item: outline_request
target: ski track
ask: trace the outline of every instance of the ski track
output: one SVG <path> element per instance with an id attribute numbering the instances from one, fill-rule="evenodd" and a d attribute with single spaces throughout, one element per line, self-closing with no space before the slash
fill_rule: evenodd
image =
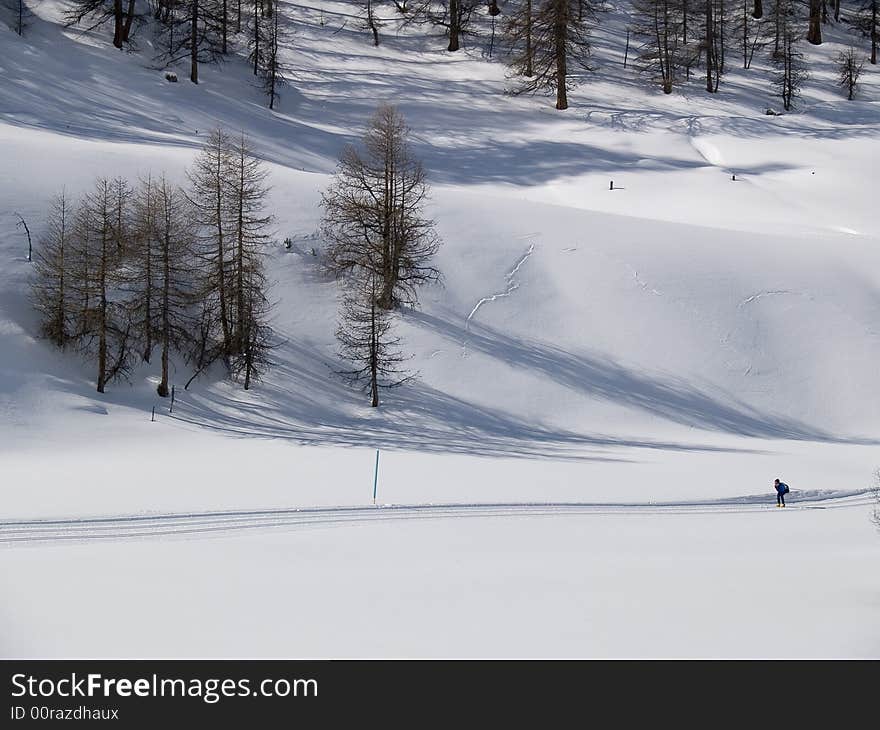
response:
<path id="1" fill-rule="evenodd" d="M 480 299 L 473 308 L 466 319 L 465 326 L 465 330 L 468 330 L 472 319 L 483 305 L 511 295 L 515 290 L 519 288 L 519 283 L 515 281 L 515 277 L 519 270 L 531 256 L 534 250 L 535 244 L 531 243 L 528 250 L 519 260 L 510 272 L 507 273 L 505 277 L 507 284 L 504 291 Z"/>
<path id="2" fill-rule="evenodd" d="M 7 546 L 67 541 L 84 542 L 102 540 L 145 539 L 167 536 L 202 535 L 268 528 L 300 528 L 317 525 L 323 527 L 393 520 L 472 518 L 494 518 L 530 516 L 589 515 L 653 515 L 664 514 L 751 513 L 775 507 L 772 495 L 760 494 L 722 498 L 714 500 L 625 502 L 544 502 L 412 504 L 313 508 L 292 508 L 72 518 L 67 519 L 8 520 L 0 522 L 0 544 Z M 873 498 L 873 489 L 855 490 L 816 490 L 791 492 L 789 509 L 826 509 L 869 505 Z"/>
<path id="3" fill-rule="evenodd" d="M 786 295 L 803 296 L 800 292 L 785 290 L 772 290 L 770 291 L 762 291 L 746 298 L 738 304 L 738 308 L 742 308 L 746 305 L 754 302 L 765 297 Z"/>
<path id="4" fill-rule="evenodd" d="M 651 287 L 645 280 L 641 279 L 637 270 L 633 268 L 632 271 L 633 277 L 636 282 L 640 288 L 654 295 L 658 296 L 662 296 L 663 294 L 655 288 Z"/>

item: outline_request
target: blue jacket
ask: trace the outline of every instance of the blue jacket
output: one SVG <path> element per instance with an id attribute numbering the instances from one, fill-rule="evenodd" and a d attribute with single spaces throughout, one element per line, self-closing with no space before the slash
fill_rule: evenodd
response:
<path id="1" fill-rule="evenodd" d="M 788 485 L 780 481 L 778 485 L 776 485 L 776 489 L 779 494 L 784 494 L 789 491 Z"/>

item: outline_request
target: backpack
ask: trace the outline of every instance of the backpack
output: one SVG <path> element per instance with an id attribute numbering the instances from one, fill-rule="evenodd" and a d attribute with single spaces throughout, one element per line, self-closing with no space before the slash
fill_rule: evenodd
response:
<path id="1" fill-rule="evenodd" d="M 783 490 L 783 494 L 785 494 L 789 493 L 790 490 L 787 484 L 783 484 L 784 489 Z"/>

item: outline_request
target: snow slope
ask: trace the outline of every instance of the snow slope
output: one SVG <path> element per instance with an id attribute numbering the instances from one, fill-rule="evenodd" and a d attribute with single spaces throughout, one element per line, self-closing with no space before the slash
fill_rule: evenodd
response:
<path id="1" fill-rule="evenodd" d="M 452 55 L 423 28 L 398 29 L 389 9 L 379 48 L 373 48 L 344 3 L 309 1 L 279 4 L 297 34 L 286 55 L 296 77 L 272 113 L 240 60 L 201 69 L 202 84 L 169 84 L 149 63 L 149 37 L 139 36 L 140 53 L 118 53 L 100 32 L 61 28 L 57 0 L 43 0 L 24 39 L 0 28 L 0 572 L 4 585 L 0 649 L 4 654 L 329 655 L 876 656 L 879 541 L 868 520 L 870 478 L 878 463 L 880 324 L 880 254 L 873 189 L 880 117 L 876 71 L 867 70 L 861 99 L 848 103 L 835 88 L 831 60 L 848 39 L 836 28 L 809 54 L 814 70 L 799 113 L 769 117 L 768 69 L 730 70 L 717 97 L 702 93 L 698 80 L 667 97 L 622 66 L 624 14 L 615 4 L 595 36 L 594 71 L 571 96 L 572 109 L 558 113 L 547 98 L 507 96 L 504 65 L 487 60 L 479 44 Z M 270 170 L 278 239 L 295 238 L 292 252 L 273 245 L 269 268 L 274 284 L 277 367 L 249 394 L 214 373 L 181 392 L 171 415 L 155 395 L 156 371 L 147 367 L 98 397 L 89 366 L 38 341 L 26 294 L 28 265 L 16 211 L 37 231 L 49 197 L 62 187 L 77 195 L 99 174 L 167 173 L 179 181 L 207 131 L 216 124 L 249 131 Z M 423 291 L 421 309 L 402 313 L 399 327 L 419 380 L 389 395 L 378 412 L 334 376 L 336 285 L 321 275 L 315 256 L 319 196 L 345 143 L 355 141 L 378 99 L 400 105 L 433 185 L 431 211 L 445 244 L 437 258 L 444 282 Z M 278 510 L 364 506 L 372 499 L 373 458 L 380 448 L 380 504 L 574 504 L 575 508 L 417 508 L 418 521 L 379 517 L 351 523 L 325 511 L 318 526 Z M 113 527 L 103 540 L 68 521 L 105 515 L 116 526 L 139 514 L 153 521 L 135 534 Z M 777 474 L 795 490 L 785 514 L 766 514 Z M 165 520 L 220 522 L 217 534 L 167 533 Z M 64 586 L 79 602 L 62 618 L 51 603 L 52 586 Z M 796 619 L 776 631 L 771 607 L 796 603 Z M 76 586 L 112 577 L 116 599 Z M 137 637 L 115 613 L 154 621 Z M 248 512 L 245 534 L 226 529 L 229 512 Z M 46 518 L 63 521 L 45 535 L 20 522 Z M 648 599 L 660 606 L 649 618 L 637 608 Z M 192 633 L 187 615 L 202 616 L 203 630 Z M 190 375 L 181 364 L 174 378 L 179 387 Z M 281 613 L 299 605 L 289 628 Z"/>

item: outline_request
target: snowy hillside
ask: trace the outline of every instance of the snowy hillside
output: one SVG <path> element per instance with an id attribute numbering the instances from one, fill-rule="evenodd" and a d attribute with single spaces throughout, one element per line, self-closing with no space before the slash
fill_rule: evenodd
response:
<path id="1" fill-rule="evenodd" d="M 169 82 L 153 63 L 146 29 L 131 53 L 114 50 L 105 31 L 61 26 L 62 1 L 36 0 L 23 38 L 0 25 L 0 575 L 5 586 L 28 585 L 27 592 L 4 590 L 0 652 L 7 655 L 558 656 L 878 656 L 879 540 L 868 518 L 872 472 L 880 465 L 880 251 L 875 188 L 880 132 L 880 80 L 867 63 L 858 99 L 848 102 L 837 87 L 833 60 L 853 39 L 842 26 L 825 28 L 826 43 L 806 51 L 811 70 L 798 111 L 778 116 L 764 59 L 745 72 L 732 61 L 717 95 L 706 94 L 697 80 L 666 95 L 623 62 L 629 2 L 612 2 L 593 34 L 593 71 L 581 73 L 564 112 L 548 96 L 510 96 L 503 58 L 488 59 L 482 37 L 449 54 L 435 28 L 401 25 L 390 5 L 382 7 L 382 43 L 375 48 L 347 2 L 277 3 L 294 36 L 283 52 L 293 78 L 272 112 L 242 56 L 200 69 L 200 83 Z M 193 371 L 176 362 L 174 413 L 155 393 L 157 368 L 147 365 L 100 396 L 89 364 L 40 340 L 28 297 L 27 243 L 16 214 L 25 218 L 37 240 L 50 197 L 62 188 L 78 196 L 99 176 L 166 174 L 179 183 L 209 130 L 247 130 L 269 170 L 276 237 L 268 262 L 278 343 L 271 372 L 250 392 L 214 371 L 182 390 Z M 337 286 L 318 266 L 320 201 L 344 145 L 357 141 L 378 101 L 392 102 L 404 113 L 433 189 L 429 211 L 444 242 L 435 262 L 444 279 L 421 292 L 421 307 L 401 313 L 398 331 L 419 379 L 386 395 L 379 410 L 337 376 Z M 440 513 L 373 512 L 355 521 L 326 510 L 316 526 L 274 510 L 371 504 L 374 450 L 380 448 L 379 504 L 570 504 L 569 508 L 451 508 Z M 72 570 L 83 580 L 112 579 L 114 597 L 82 596 L 62 618 L 54 609 L 53 586 L 71 581 Z M 69 520 L 139 515 L 183 520 L 179 531 L 158 519 L 137 530 Z M 793 485 L 789 512 L 768 514 L 776 475 Z M 773 605 L 796 601 L 798 617 L 778 632 L 768 621 Z M 135 638 L 115 615 L 160 617 Z M 647 617 L 637 607 L 655 600 L 661 607 Z M 786 544 L 782 577 L 773 551 Z M 57 529 L 27 521 L 61 519 Z M 302 636 L 291 618 L 313 627 Z"/>

